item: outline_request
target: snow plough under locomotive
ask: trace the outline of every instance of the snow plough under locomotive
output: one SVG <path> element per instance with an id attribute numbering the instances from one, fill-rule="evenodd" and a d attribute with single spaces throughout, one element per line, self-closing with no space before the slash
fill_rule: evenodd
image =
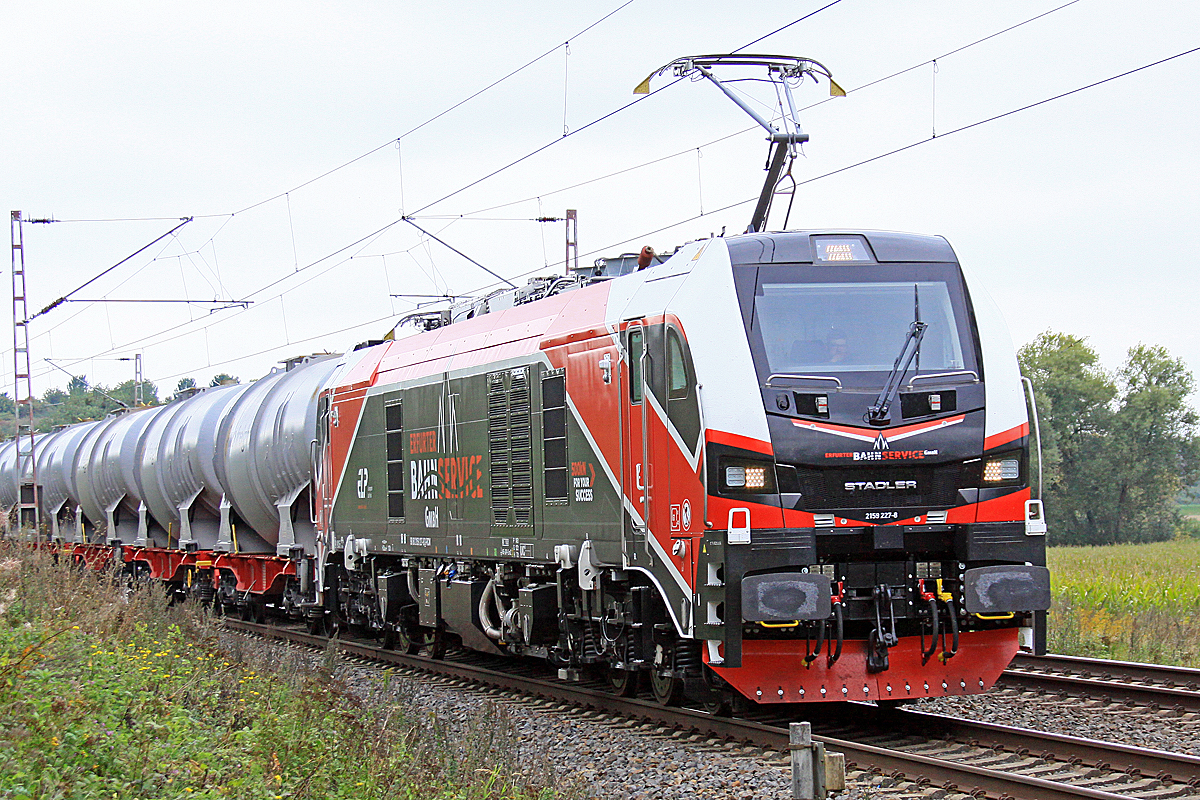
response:
<path id="1" fill-rule="evenodd" d="M 1050 597 L 1040 502 L 1031 498 L 1027 402 L 1009 336 L 994 306 L 965 276 L 945 239 L 894 232 L 766 232 L 691 242 L 660 263 L 623 257 L 421 316 L 422 333 L 365 345 L 344 355 L 298 358 L 251 384 L 209 388 L 160 407 L 130 411 L 40 436 L 35 447 L 43 527 L 62 549 L 94 564 L 111 558 L 229 613 L 308 620 L 313 629 L 357 627 L 397 647 L 439 655 L 449 646 L 548 659 L 567 677 L 602 669 L 616 691 L 632 692 L 645 675 L 656 699 L 721 704 L 739 696 L 758 702 L 893 701 L 985 691 L 1020 648 L 1039 649 L 1038 624 Z M 0 502 L 13 507 L 23 476 L 16 474 L 20 441 L 0 447 Z"/>

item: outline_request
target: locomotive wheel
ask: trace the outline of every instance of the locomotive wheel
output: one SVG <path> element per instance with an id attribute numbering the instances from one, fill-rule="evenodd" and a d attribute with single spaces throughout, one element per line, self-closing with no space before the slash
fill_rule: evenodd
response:
<path id="1" fill-rule="evenodd" d="M 324 635 L 325 626 L 324 615 L 323 611 L 319 611 L 306 617 L 306 625 L 309 635 L 320 636 Z"/>
<path id="2" fill-rule="evenodd" d="M 614 694 L 621 697 L 632 697 L 637 695 L 640 675 L 638 671 L 609 667 L 606 672 L 607 684 Z"/>
<path id="3" fill-rule="evenodd" d="M 652 671 L 650 678 L 651 689 L 655 701 L 664 706 L 678 706 L 683 696 L 683 681 L 675 676 L 663 676 L 657 671 Z"/>
<path id="4" fill-rule="evenodd" d="M 413 637 L 411 629 L 406 625 L 402 623 L 395 628 L 394 633 L 395 639 L 394 646 L 396 650 L 406 655 L 416 655 L 422 646 L 422 641 Z"/>

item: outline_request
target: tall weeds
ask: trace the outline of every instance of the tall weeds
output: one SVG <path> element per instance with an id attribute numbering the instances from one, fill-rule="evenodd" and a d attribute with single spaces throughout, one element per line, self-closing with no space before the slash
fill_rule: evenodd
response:
<path id="1" fill-rule="evenodd" d="M 358 675 L 354 688 L 342 682 L 336 650 L 323 657 L 221 633 L 202 609 L 187 604 L 171 606 L 161 589 L 112 572 L 94 572 L 42 551 L 0 542 L 0 797 L 27 798 L 87 797 L 334 798 L 463 798 L 496 800 L 555 796 L 553 770 L 524 748 L 506 710 L 485 702 L 453 726 L 417 705 L 413 685 L 388 675 Z"/>

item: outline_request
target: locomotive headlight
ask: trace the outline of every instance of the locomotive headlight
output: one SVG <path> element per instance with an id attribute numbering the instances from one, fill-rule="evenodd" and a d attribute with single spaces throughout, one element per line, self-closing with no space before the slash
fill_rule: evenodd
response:
<path id="1" fill-rule="evenodd" d="M 745 467 L 745 488 L 761 490 L 766 487 L 766 467 Z"/>
<path id="2" fill-rule="evenodd" d="M 1005 457 L 991 459 L 985 463 L 983 471 L 983 482 L 996 482 L 1014 480 L 1018 479 L 1020 475 L 1020 461 L 1016 458 Z"/>
<path id="3" fill-rule="evenodd" d="M 726 463 L 722 465 L 721 470 L 723 489 L 736 492 L 761 493 L 770 493 L 775 491 L 774 469 L 773 465 L 751 463 Z"/>

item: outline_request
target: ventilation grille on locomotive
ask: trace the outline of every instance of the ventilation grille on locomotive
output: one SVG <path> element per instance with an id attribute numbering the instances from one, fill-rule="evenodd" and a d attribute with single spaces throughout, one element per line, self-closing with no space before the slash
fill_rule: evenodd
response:
<path id="1" fill-rule="evenodd" d="M 533 496 L 532 477 L 532 442 L 530 390 L 528 367 L 487 374 L 488 434 L 491 486 L 491 506 L 494 524 L 501 525 L 511 524 L 526 526 L 532 523 Z"/>

